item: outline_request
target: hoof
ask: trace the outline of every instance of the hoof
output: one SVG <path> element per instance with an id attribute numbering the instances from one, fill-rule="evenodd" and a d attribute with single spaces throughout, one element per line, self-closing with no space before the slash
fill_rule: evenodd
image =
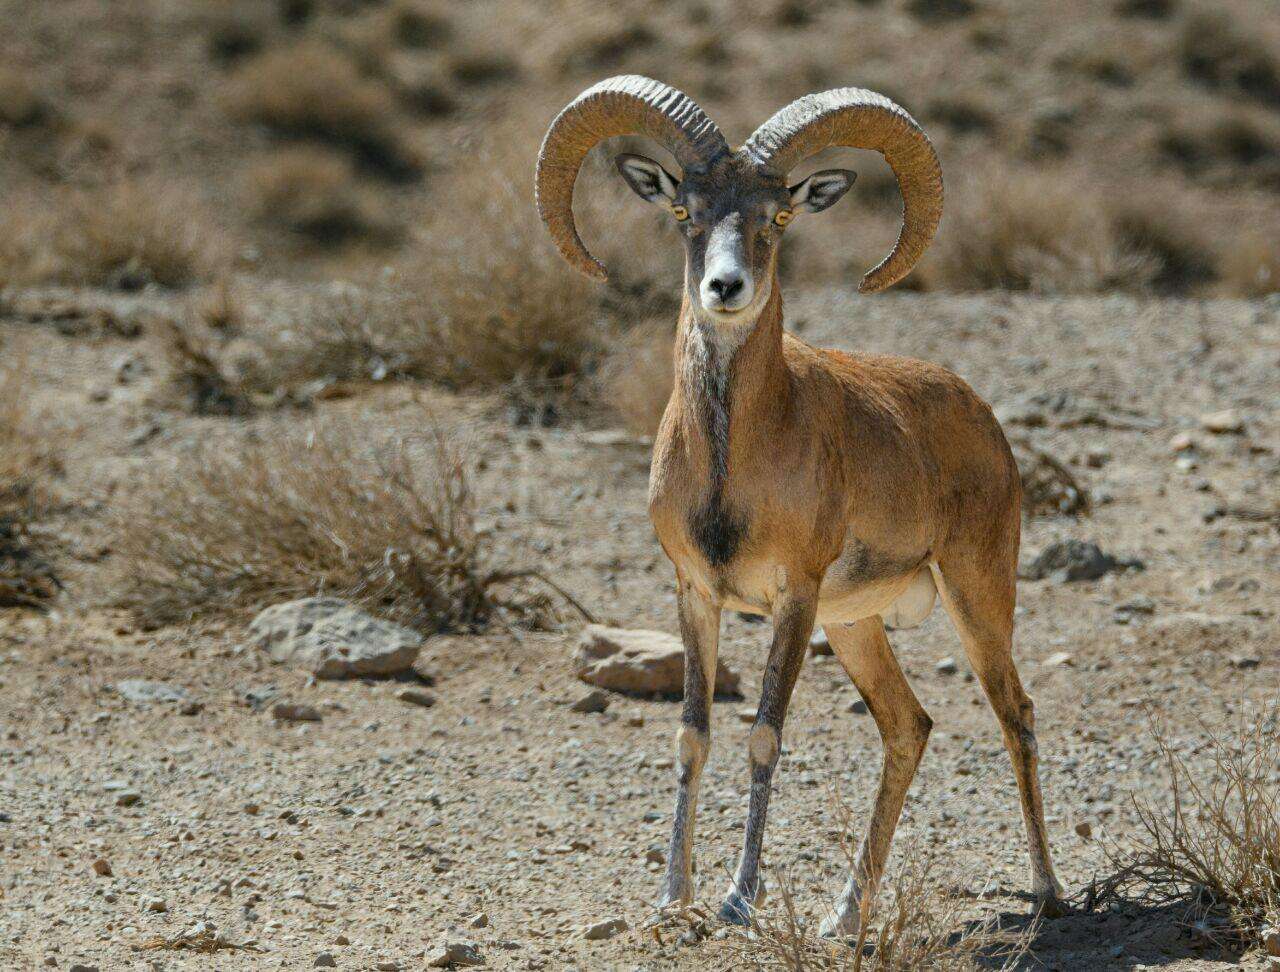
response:
<path id="1" fill-rule="evenodd" d="M 718 918 L 725 923 L 745 927 L 749 925 L 750 904 L 740 895 L 736 892 L 732 892 L 723 903 L 718 914 Z"/>
<path id="2" fill-rule="evenodd" d="M 857 932 L 856 924 L 851 915 L 835 912 L 824 917 L 819 926 L 819 936 L 825 939 L 844 939 L 852 936 Z"/>
<path id="3" fill-rule="evenodd" d="M 1064 917 L 1070 913 L 1070 909 L 1056 892 L 1048 892 L 1037 895 L 1032 914 L 1045 919 L 1056 919 Z"/>

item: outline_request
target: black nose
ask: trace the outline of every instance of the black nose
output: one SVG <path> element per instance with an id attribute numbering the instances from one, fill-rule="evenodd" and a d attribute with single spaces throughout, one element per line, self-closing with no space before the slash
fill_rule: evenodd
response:
<path id="1" fill-rule="evenodd" d="M 719 277 L 709 280 L 709 287 L 723 303 L 729 301 L 743 289 L 744 283 L 742 276 L 735 275 L 730 277 Z"/>

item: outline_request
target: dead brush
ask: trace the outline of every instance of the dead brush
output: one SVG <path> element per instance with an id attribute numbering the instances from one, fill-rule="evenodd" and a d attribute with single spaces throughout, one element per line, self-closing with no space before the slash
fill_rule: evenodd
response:
<path id="1" fill-rule="evenodd" d="M 1019 931 L 1000 928 L 994 919 L 976 920 L 966 914 L 966 901 L 946 892 L 933 871 L 932 862 L 913 846 L 900 852 L 900 863 L 882 884 L 882 906 L 869 903 L 862 912 L 860 933 L 852 944 L 823 938 L 798 913 L 791 878 L 785 874 L 778 883 L 774 901 L 753 913 L 750 935 L 730 940 L 733 956 L 747 968 L 791 972 L 1011 972 L 1028 951 L 1036 926 Z M 846 852 L 852 857 L 852 848 L 846 843 Z M 848 822 L 847 806 L 842 813 Z"/>
<path id="2" fill-rule="evenodd" d="M 1167 775 L 1169 792 L 1165 798 L 1134 797 L 1140 830 L 1125 849 L 1113 846 L 1107 850 L 1114 873 L 1087 888 L 1083 905 L 1088 910 L 1118 899 L 1153 906 L 1185 905 L 1187 923 L 1201 936 L 1238 949 L 1259 946 L 1266 929 L 1280 926 L 1280 705 L 1272 703 L 1261 712 L 1242 713 L 1234 729 L 1200 725 L 1206 736 L 1207 766 L 1193 765 L 1184 745 L 1170 739 L 1162 725 L 1153 720 L 1152 729 Z"/>
<path id="3" fill-rule="evenodd" d="M 327 593 L 357 601 L 379 613 L 426 631 L 472 631 L 499 617 L 528 626 L 548 624 L 550 603 L 528 594 L 522 583 L 539 575 L 492 565 L 492 541 L 476 528 L 474 497 L 466 465 L 445 434 L 423 421 L 424 433 L 380 437 L 370 445 L 368 431 L 332 421 L 300 434 L 280 432 L 241 446 L 204 445 L 150 475 L 113 514 L 114 553 L 121 570 L 118 599 L 150 624 L 174 623 L 207 613 L 247 611 L 271 600 Z"/>
<path id="4" fill-rule="evenodd" d="M 674 359 L 673 338 L 669 331 L 655 322 L 647 322 L 619 340 L 602 365 L 599 376 L 600 391 L 599 397 L 614 413 L 628 431 L 636 435 L 651 438 L 655 435 L 673 390 L 674 378 L 672 363 Z"/>
<path id="5" fill-rule="evenodd" d="M 42 555 L 42 544 L 32 529 L 47 510 L 50 502 L 46 480 L 58 472 L 57 462 L 40 444 L 30 425 L 23 353 L 14 354 L 6 347 L 6 360 L 0 366 L 0 607 L 23 607 L 41 609 L 60 587 L 53 571 Z"/>

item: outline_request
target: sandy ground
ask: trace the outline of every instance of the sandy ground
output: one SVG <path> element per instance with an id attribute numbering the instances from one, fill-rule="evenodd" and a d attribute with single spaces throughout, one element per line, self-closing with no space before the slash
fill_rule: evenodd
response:
<path id="1" fill-rule="evenodd" d="M 647 916 L 661 875 L 646 853 L 664 848 L 675 785 L 670 763 L 678 703 L 618 697 L 603 715 L 573 715 L 566 705 L 582 692 L 568 665 L 576 632 L 437 638 L 422 653 L 438 680 L 434 709 L 404 705 L 393 682 L 318 683 L 245 652 L 238 621 L 150 631 L 80 594 L 111 553 L 94 525 L 103 504 L 136 481 L 135 471 L 202 435 L 243 436 L 270 423 L 311 421 L 306 415 L 273 413 L 244 420 L 198 419 L 147 404 L 163 369 L 145 340 L 62 335 L 48 325 L 8 319 L 0 328 L 28 346 L 35 408 L 67 445 L 66 598 L 52 614 L 0 612 L 0 969 L 304 969 L 328 952 L 341 969 L 416 968 L 452 928 L 478 944 L 489 969 L 719 969 L 742 965 L 716 937 L 693 946 L 631 930 L 603 943 L 579 939 L 583 924 L 619 914 L 636 926 Z M 834 292 L 788 306 L 791 325 L 813 343 L 924 356 L 957 370 L 1005 415 L 1007 429 L 1070 463 L 1098 500 L 1090 517 L 1034 517 L 1024 526 L 1024 558 L 1063 536 L 1088 539 L 1146 566 L 1085 583 L 1023 582 L 1016 648 L 1025 682 L 1037 703 L 1043 783 L 1059 875 L 1071 894 L 1106 870 L 1098 842 L 1133 832 L 1132 795 L 1160 796 L 1164 776 L 1146 720 L 1154 712 L 1193 762 L 1203 754 L 1201 726 L 1254 712 L 1280 685 L 1276 608 L 1280 584 L 1277 524 L 1239 514 L 1278 508 L 1280 453 L 1276 375 L 1280 359 L 1280 302 L 889 295 L 855 302 Z M 675 630 L 672 576 L 645 515 L 647 455 L 643 445 L 603 445 L 579 428 L 515 429 L 492 402 L 423 393 L 474 448 L 485 522 L 495 529 L 503 557 L 550 571 L 599 615 L 628 626 Z M 941 881 L 973 894 L 973 912 L 1025 916 L 1026 863 L 1015 789 L 996 725 L 941 609 L 920 628 L 891 638 L 935 728 L 898 835 L 934 857 Z M 766 841 L 766 882 L 789 868 L 803 912 L 819 914 L 843 880 L 832 791 L 863 816 L 879 769 L 879 743 L 869 717 L 848 711 L 857 694 L 831 659 L 816 658 L 804 669 L 790 713 Z M 1027 967 L 1064 970 L 1262 968 L 1261 957 L 1221 954 L 1180 927 L 1177 914 L 1132 907 L 1045 923 Z M 747 726 L 737 713 L 755 702 L 768 627 L 736 616 L 727 620 L 722 656 L 744 676 L 745 700 L 717 702 L 697 842 L 701 897 L 714 906 L 728 879 L 745 815 Z M 412 389 L 393 385 L 319 408 L 392 430 L 418 419 Z M 138 947 L 159 936 L 174 937 L 203 920 L 258 948 L 203 955 Z M 124 701 L 112 686 L 134 676 L 180 685 L 204 706 L 196 715 Z M 322 707 L 322 724 L 279 725 L 254 701 L 273 697 Z M 1244 434 L 1201 432 L 1199 415 L 1237 408 Z M 1168 440 L 1184 430 L 1197 440 L 1194 468 L 1179 468 Z M 129 355 L 144 360 L 138 376 L 120 385 L 114 370 Z M 1140 596 L 1151 599 L 1151 614 L 1116 612 Z M 955 675 L 934 669 L 948 655 L 959 661 Z"/>

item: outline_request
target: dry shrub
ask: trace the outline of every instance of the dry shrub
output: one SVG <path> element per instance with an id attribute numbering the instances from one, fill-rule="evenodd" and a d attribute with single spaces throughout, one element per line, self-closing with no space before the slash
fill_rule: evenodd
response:
<path id="1" fill-rule="evenodd" d="M 1079 482 L 1069 468 L 1050 454 L 1036 447 L 1028 441 L 1015 439 L 1010 442 L 1022 483 L 1022 509 L 1028 516 L 1045 515 L 1084 515 L 1090 509 L 1090 494 L 1083 484 Z"/>
<path id="2" fill-rule="evenodd" d="M 1185 24 L 1177 45 L 1177 54 L 1184 70 L 1189 77 L 1211 88 L 1238 91 L 1269 105 L 1280 105 L 1280 59 L 1257 34 L 1237 25 L 1236 19 L 1224 11 L 1203 11 L 1189 18 Z"/>
<path id="3" fill-rule="evenodd" d="M 38 202 L 16 193 L 4 203 L 0 226 L 0 283 L 29 284 L 54 282 L 136 289 L 151 283 L 178 288 L 215 273 L 230 263 L 230 247 L 212 215 L 198 195 L 177 184 L 152 179 L 114 182 L 91 188 L 64 190 Z"/>
<path id="4" fill-rule="evenodd" d="M 184 322 L 166 318 L 154 321 L 153 328 L 168 366 L 167 382 L 160 397 L 194 414 L 201 415 L 234 416 L 248 414 L 252 409 L 252 403 L 239 383 L 230 380 L 224 375 L 220 366 L 217 344 L 212 335 L 200 327 L 196 320 Z"/>
<path id="5" fill-rule="evenodd" d="M 1167 199 L 1156 195 L 1129 192 L 1109 200 L 1109 215 L 1120 243 L 1132 252 L 1150 257 L 1157 263 L 1149 282 L 1154 290 L 1166 293 L 1188 293 L 1212 281 L 1216 275 L 1217 247 L 1202 220 L 1197 220 L 1178 207 L 1169 207 Z"/>
<path id="6" fill-rule="evenodd" d="M 672 392 L 674 382 L 673 341 L 669 328 L 655 321 L 646 323 L 620 340 L 603 363 L 600 376 L 600 399 L 620 419 L 627 430 L 638 436 L 654 437 Z"/>
<path id="7" fill-rule="evenodd" d="M 1280 292 L 1280 244 L 1274 236 L 1255 233 L 1233 241 L 1224 248 L 1219 267 L 1222 291 L 1228 295 L 1244 297 L 1260 297 Z"/>
<path id="8" fill-rule="evenodd" d="M 39 94 L 27 76 L 20 69 L 0 66 L 0 126 L 19 128 L 39 124 L 52 116 L 52 109 L 45 99 Z"/>
<path id="9" fill-rule="evenodd" d="M 368 432 L 336 424 L 320 425 L 302 434 L 275 433 L 249 445 L 201 447 L 151 475 L 114 514 L 114 557 L 128 575 L 122 600 L 154 623 L 173 622 L 206 612 L 251 609 L 267 601 L 323 592 L 352 599 L 403 622 L 431 632 L 482 628 L 500 606 L 490 591 L 501 575 L 487 572 L 488 545 L 475 526 L 475 504 L 467 470 L 457 452 L 439 431 L 385 437 L 370 445 Z"/>
<path id="10" fill-rule="evenodd" d="M 1086 187 L 1072 185 L 1059 176 L 1027 172 L 1002 172 L 996 169 L 980 180 L 971 181 L 956 193 L 957 201 L 923 269 L 930 285 L 941 289 L 962 290 L 1002 289 L 1047 292 L 1094 292 L 1117 286 L 1137 286 L 1149 280 L 1155 269 L 1152 261 L 1128 250 L 1113 228 L 1101 201 Z"/>
<path id="11" fill-rule="evenodd" d="M 352 161 L 345 156 L 312 146 L 294 146 L 279 151 L 254 163 L 245 176 L 245 193 L 250 211 L 260 220 L 276 223 L 322 246 L 337 246 L 356 240 L 391 242 L 396 237 L 395 225 L 386 213 L 380 199 L 368 188 L 358 182 Z"/>
<path id="12" fill-rule="evenodd" d="M 1224 112 L 1201 112 L 1179 120 L 1160 135 L 1157 146 L 1161 154 L 1189 176 L 1215 186 L 1234 187 L 1245 181 L 1267 188 L 1280 188 L 1280 127 L 1260 113 L 1237 109 Z"/>
<path id="13" fill-rule="evenodd" d="M 1108 897 L 1134 897 L 1150 904 L 1186 903 L 1195 928 L 1202 934 L 1236 946 L 1257 946 L 1265 928 L 1280 925 L 1280 732 L 1280 707 L 1273 703 L 1261 712 L 1242 713 L 1235 728 L 1201 726 L 1207 734 L 1207 767 L 1192 764 L 1184 743 L 1170 739 L 1159 723 L 1152 727 L 1170 788 L 1166 799 L 1135 798 L 1141 831 L 1129 849 L 1110 851 L 1118 872 L 1090 890 L 1091 906 Z"/>
<path id="14" fill-rule="evenodd" d="M 244 63 L 227 83 L 223 102 L 230 116 L 240 121 L 261 124 L 284 136 L 311 139 L 352 150 L 363 164 L 379 173 L 399 179 L 416 174 L 420 167 L 419 160 L 400 134 L 394 97 L 381 81 L 363 75 L 351 58 L 337 47 L 321 41 L 304 40 L 288 47 L 270 50 Z"/>
<path id="15" fill-rule="evenodd" d="M 968 972 L 1008 972 L 1016 967 L 1030 945 L 1031 929 L 1018 933 L 1000 928 L 994 919 L 975 921 L 966 915 L 966 901 L 946 892 L 928 859 L 917 850 L 908 848 L 894 872 L 886 876 L 880 897 L 887 900 L 864 916 L 865 937 L 860 936 L 854 946 L 822 938 L 798 914 L 790 879 L 784 877 L 779 883 L 776 902 L 753 913 L 752 938 L 733 941 L 734 955 L 749 968 L 790 972 Z"/>
<path id="16" fill-rule="evenodd" d="M 48 478 L 57 472 L 57 463 L 40 443 L 32 429 L 27 409 L 28 396 L 23 355 L 4 347 L 4 357 L 0 361 L 0 607 L 18 606 L 39 608 L 56 592 L 58 585 L 52 570 L 41 556 L 41 544 L 31 529 L 45 512 L 49 499 L 46 486 Z"/>

